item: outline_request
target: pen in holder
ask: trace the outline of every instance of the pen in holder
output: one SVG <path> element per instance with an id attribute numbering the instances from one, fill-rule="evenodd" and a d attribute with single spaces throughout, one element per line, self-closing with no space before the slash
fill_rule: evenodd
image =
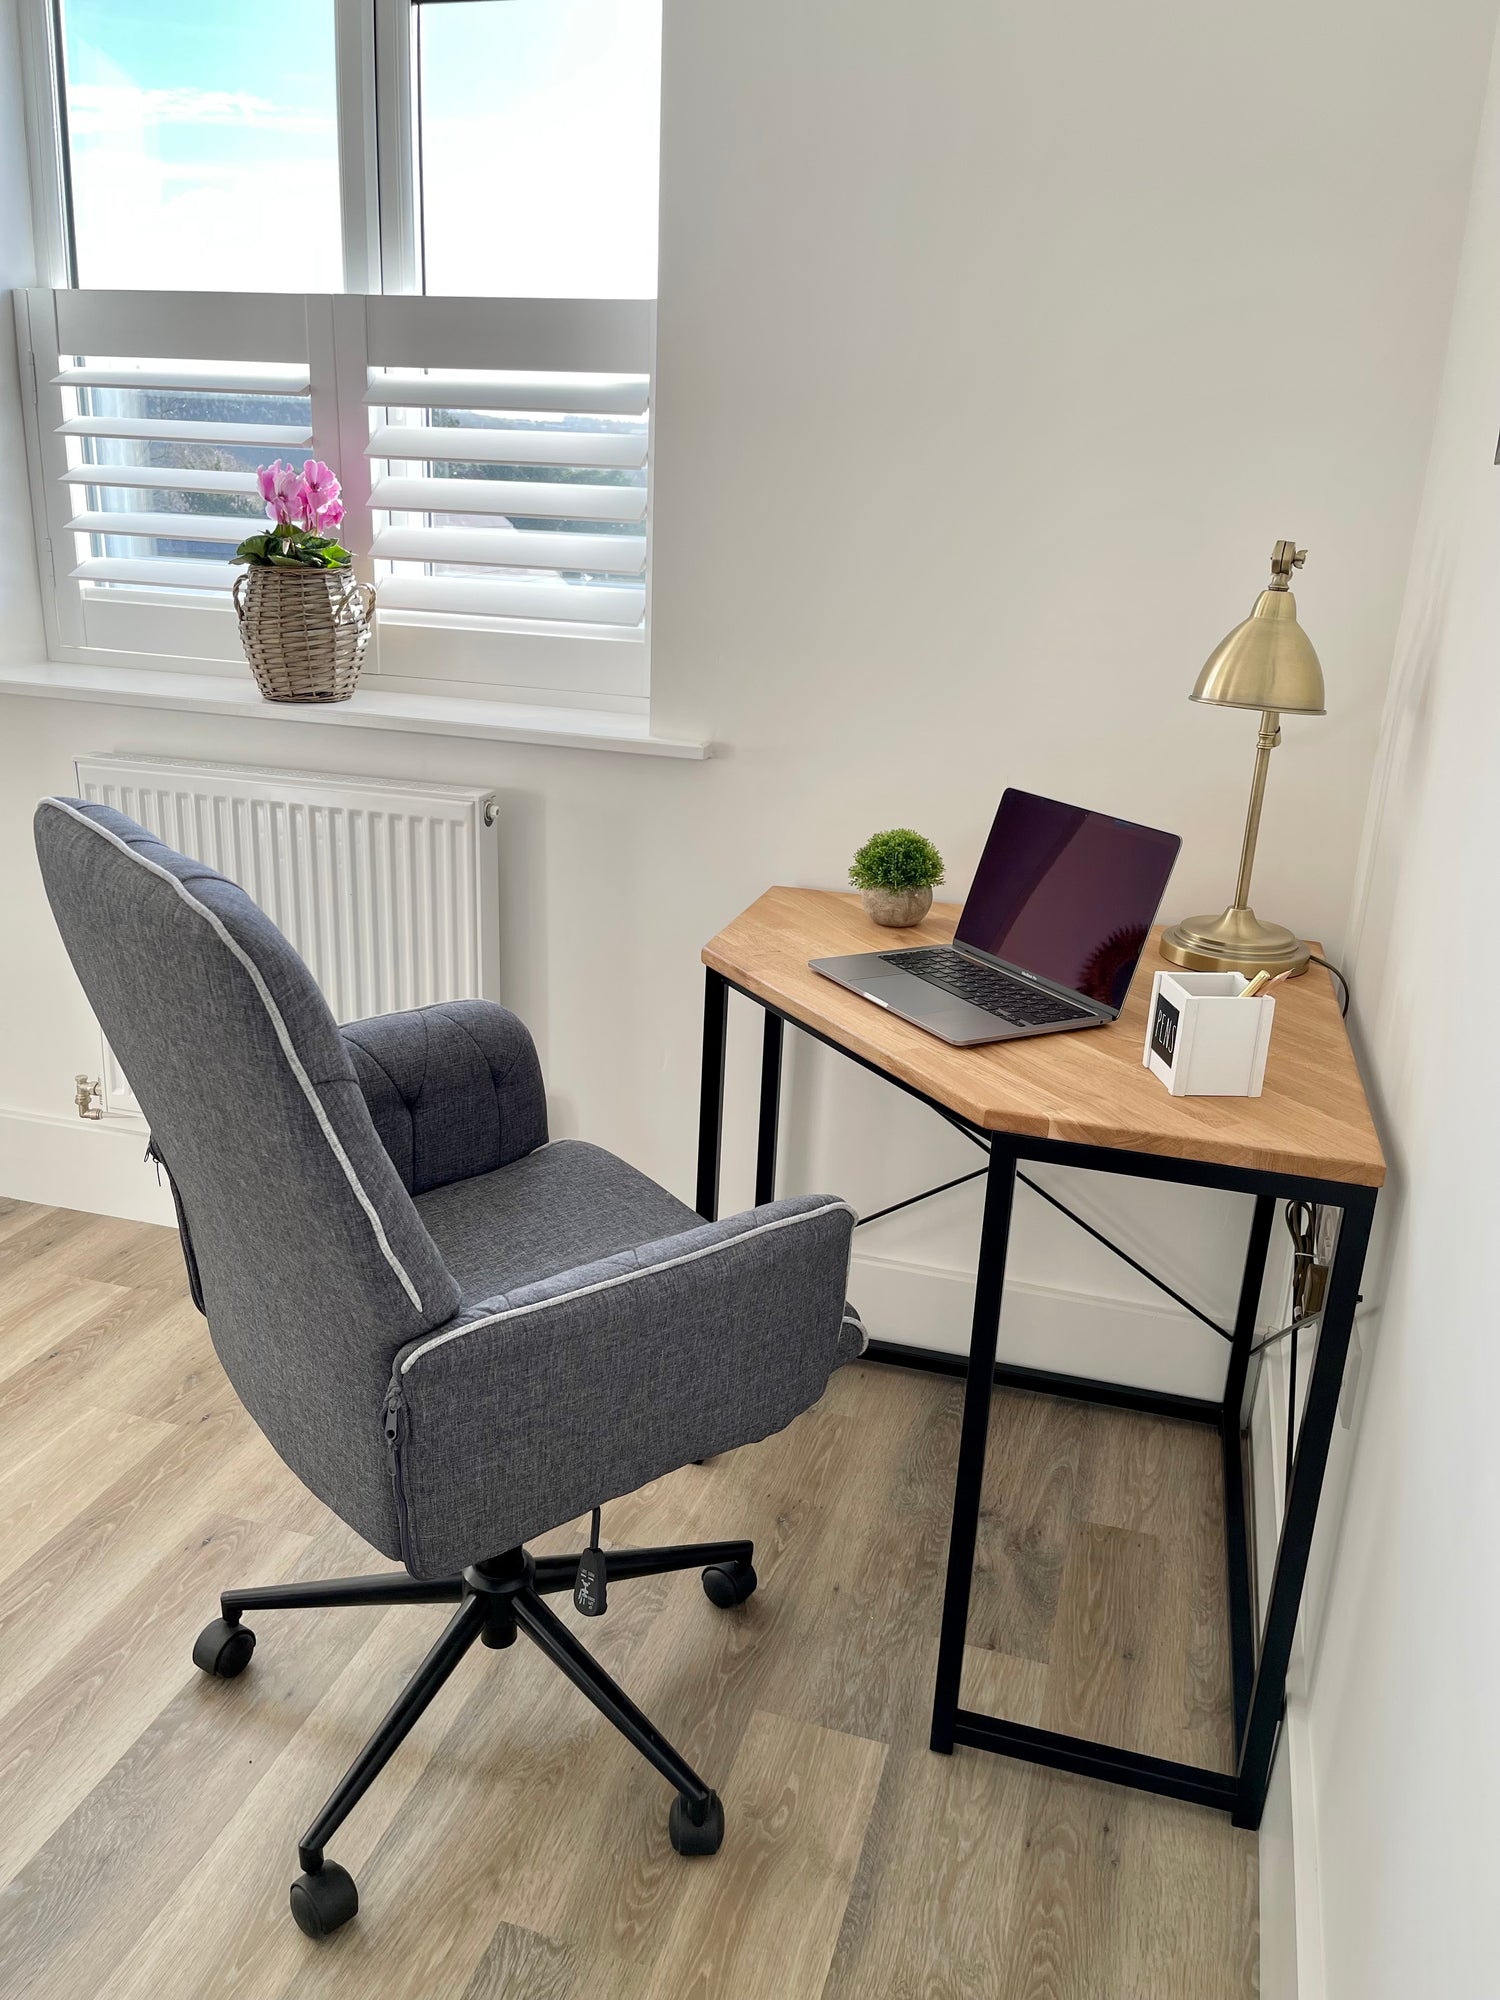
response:
<path id="1" fill-rule="evenodd" d="M 1143 1061 L 1174 1095 L 1257 1096 L 1261 1095 L 1276 1001 L 1271 993 L 1246 994 L 1250 982 L 1237 973 L 1199 973 L 1160 970 L 1154 975 Z"/>

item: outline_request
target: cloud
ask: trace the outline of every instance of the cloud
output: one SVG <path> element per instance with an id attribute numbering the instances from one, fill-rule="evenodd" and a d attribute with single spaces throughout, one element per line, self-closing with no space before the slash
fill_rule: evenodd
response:
<path id="1" fill-rule="evenodd" d="M 139 130 L 145 125 L 334 134 L 337 122 L 331 114 L 281 107 L 248 92 L 177 87 L 144 88 L 126 83 L 90 84 L 72 84 L 68 94 L 69 127 L 73 136 L 89 138 Z"/>

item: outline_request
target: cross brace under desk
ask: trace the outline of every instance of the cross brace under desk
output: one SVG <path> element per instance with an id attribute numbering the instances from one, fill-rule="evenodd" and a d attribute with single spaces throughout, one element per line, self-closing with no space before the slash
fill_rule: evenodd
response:
<path id="1" fill-rule="evenodd" d="M 696 1207 L 707 1220 L 717 1215 L 728 998 L 732 989 L 764 1010 L 755 1188 L 756 1204 L 774 1199 L 783 1034 L 785 1021 L 922 1102 L 988 1148 L 969 1361 L 872 1341 L 867 1358 L 890 1364 L 964 1371 L 966 1382 L 931 1728 L 932 1749 L 946 1754 L 961 1744 L 1228 1811 L 1238 1826 L 1258 1828 L 1264 1808 L 1283 1710 L 1289 1661 L 1377 1195 L 1373 1186 L 978 1129 L 921 1091 L 708 967 L 706 974 Z M 1210 1425 L 1219 1431 L 1222 1451 L 1236 1761 L 1233 1772 L 1186 1764 L 961 1708 L 960 1687 L 992 1396 L 995 1383 Z M 1015 1181 L 1023 1160 L 1249 1194 L 1254 1204 L 1222 1399 L 1202 1400 L 1004 1364 L 996 1356 Z M 1259 1632 L 1249 1542 L 1246 1385 L 1276 1201 L 1280 1196 L 1338 1208 L 1342 1218 L 1294 1454 L 1264 1623 Z"/>

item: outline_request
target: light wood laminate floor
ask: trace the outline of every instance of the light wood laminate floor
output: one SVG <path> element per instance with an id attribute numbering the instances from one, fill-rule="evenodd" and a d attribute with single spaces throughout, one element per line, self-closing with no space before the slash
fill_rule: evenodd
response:
<path id="1" fill-rule="evenodd" d="M 297 1837 L 442 1625 L 441 1607 L 262 1614 L 254 1666 L 234 1683 L 211 1683 L 190 1665 L 190 1643 L 225 1585 L 382 1567 L 285 1469 L 240 1410 L 185 1293 L 174 1235 L 161 1229 L 0 1201 L 0 1993 L 19 2000 L 559 2000 L 1238 2000 L 1257 1991 L 1256 1842 L 1220 1815 L 965 1751 L 937 1758 L 925 1746 L 961 1388 L 954 1381 L 863 1365 L 841 1371 L 820 1404 L 774 1440 L 683 1471 L 605 1509 L 606 1544 L 754 1535 L 761 1590 L 741 1611 L 715 1612 L 691 1574 L 617 1586 L 603 1621 L 569 1621 L 724 1796 L 729 1832 L 717 1859 L 682 1862 L 668 1848 L 667 1789 L 530 1646 L 471 1654 L 329 1849 L 360 1885 L 360 1918 L 322 1947 L 301 1937 L 286 1911 Z M 1185 1426 L 1010 1394 L 997 1396 L 965 1679 L 965 1703 L 1199 1762 L 1228 1757 L 1227 1681 L 1216 1438 Z"/>

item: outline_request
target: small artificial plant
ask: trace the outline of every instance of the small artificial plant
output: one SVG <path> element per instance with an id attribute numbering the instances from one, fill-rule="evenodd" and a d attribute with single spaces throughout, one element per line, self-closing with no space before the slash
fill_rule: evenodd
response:
<path id="1" fill-rule="evenodd" d="M 850 882 L 859 889 L 892 890 L 931 888 L 941 885 L 944 879 L 944 863 L 939 851 L 927 838 L 909 828 L 896 828 L 875 833 L 857 850 L 849 871 Z"/>
<path id="2" fill-rule="evenodd" d="M 329 532 L 344 519 L 338 479 L 324 462 L 308 458 L 300 470 L 278 459 L 273 465 L 259 468 L 257 478 L 271 528 L 241 542 L 232 560 L 252 567 L 304 570 L 341 570 L 349 567 L 352 556 Z"/>

